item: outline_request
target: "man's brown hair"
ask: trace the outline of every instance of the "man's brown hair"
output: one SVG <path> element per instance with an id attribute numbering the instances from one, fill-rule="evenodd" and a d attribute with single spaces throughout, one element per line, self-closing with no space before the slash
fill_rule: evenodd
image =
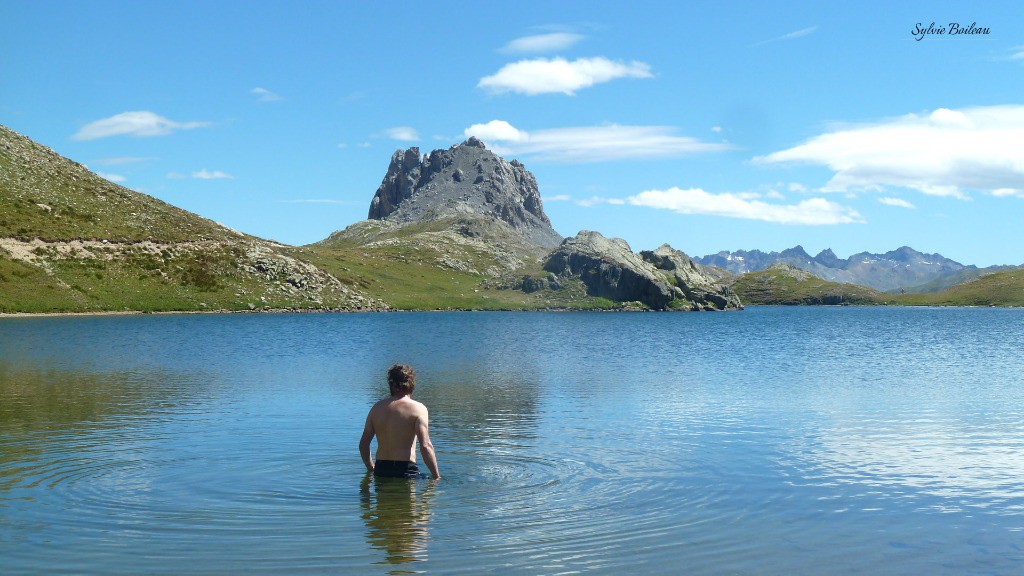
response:
<path id="1" fill-rule="evenodd" d="M 395 363 L 388 371 L 388 383 L 390 391 L 392 395 L 405 394 L 411 395 L 415 389 L 416 379 L 416 374 L 413 368 L 409 366 Z"/>

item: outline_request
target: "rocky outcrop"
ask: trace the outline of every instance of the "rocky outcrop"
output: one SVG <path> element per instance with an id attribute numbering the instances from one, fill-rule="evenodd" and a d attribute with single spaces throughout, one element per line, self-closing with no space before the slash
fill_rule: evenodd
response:
<path id="1" fill-rule="evenodd" d="M 729 288 L 721 283 L 712 275 L 683 252 L 676 250 L 667 244 L 663 245 L 654 251 L 643 251 L 639 254 L 644 260 L 670 276 L 670 281 L 685 294 L 685 299 L 694 305 L 707 302 L 713 309 L 742 308 L 739 297 Z"/>
<path id="2" fill-rule="evenodd" d="M 506 223 L 529 243 L 547 249 L 555 248 L 562 241 L 544 212 L 535 177 L 517 160 L 509 162 L 489 151 L 480 140 L 471 137 L 463 143 L 444 150 L 435 150 L 422 158 L 418 147 L 395 151 L 386 174 L 371 202 L 368 214 L 370 220 L 387 220 L 399 223 L 416 223 L 477 216 L 490 217 Z"/>
<path id="3" fill-rule="evenodd" d="M 544 270 L 562 278 L 579 278 L 587 288 L 588 294 L 622 302 L 638 301 L 652 309 L 718 310 L 741 307 L 738 298 L 726 288 L 716 283 L 702 272 L 686 255 L 666 245 L 644 256 L 635 254 L 623 239 L 607 238 L 597 232 L 582 231 L 576 236 L 565 240 L 544 262 Z"/>

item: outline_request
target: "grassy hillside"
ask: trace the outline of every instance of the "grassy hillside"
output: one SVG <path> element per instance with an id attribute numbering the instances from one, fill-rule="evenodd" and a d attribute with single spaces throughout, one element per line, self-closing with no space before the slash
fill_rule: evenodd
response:
<path id="1" fill-rule="evenodd" d="M 731 286 L 739 295 L 744 304 L 760 305 L 870 305 L 894 302 L 894 297 L 866 287 L 827 281 L 791 266 L 780 265 L 761 271 L 748 273 L 736 278 Z"/>
<path id="2" fill-rule="evenodd" d="M 951 287 L 943 292 L 919 294 L 908 294 L 897 297 L 897 301 L 902 304 L 913 305 L 966 306 L 1024 306 L 1024 270 L 1017 269 L 993 273 Z"/>
<path id="3" fill-rule="evenodd" d="M 434 310 L 457 309 L 480 310 L 516 310 L 556 308 L 601 309 L 621 308 L 623 304 L 588 296 L 582 284 L 557 291 L 546 290 L 529 294 L 511 288 L 521 276 L 541 273 L 540 264 L 534 254 L 536 247 L 522 246 L 514 236 L 500 229 L 503 223 L 461 219 L 428 222 L 398 227 L 383 221 L 360 222 L 317 244 L 293 249 L 292 253 L 317 265 L 345 283 L 389 304 L 393 308 L 407 310 Z"/>
<path id="4" fill-rule="evenodd" d="M 378 309 L 382 305 L 272 243 L 231 230 L 212 221 L 112 183 L 31 140 L 0 126 L 0 312 L 178 311 L 201 310 L 246 310 L 270 308 L 329 309 Z"/>
<path id="5" fill-rule="evenodd" d="M 277 309 L 355 309 L 381 307 L 377 303 L 313 267 L 283 255 L 264 250 L 258 245 L 208 242 L 203 244 L 119 245 L 105 253 L 99 248 L 70 255 L 60 254 L 54 247 L 38 248 L 33 260 L 15 259 L 9 251 L 0 248 L 0 312 L 187 311 Z"/>
<path id="6" fill-rule="evenodd" d="M 0 237 L 37 238 L 49 241 L 80 239 L 104 239 L 122 242 L 149 240 L 164 242 L 207 240 L 225 240 L 239 235 L 221 225 L 143 194 L 137 193 L 107 181 L 82 166 L 0 125 Z"/>
<path id="7" fill-rule="evenodd" d="M 930 282 L 909 288 L 904 291 L 907 293 L 931 293 L 944 291 L 956 285 L 976 279 L 996 272 L 1005 271 L 1018 270 L 1022 268 L 1021 266 L 995 266 L 981 269 L 974 268 L 964 269 L 957 273 L 934 280 Z"/>
<path id="8" fill-rule="evenodd" d="M 1017 269 L 993 273 L 951 287 L 940 292 L 898 295 L 882 293 L 866 287 L 829 282 L 792 267 L 780 267 L 746 274 L 737 278 L 732 285 L 745 304 L 820 305 L 866 305 L 887 304 L 917 306 L 1024 306 L 1024 270 Z"/>

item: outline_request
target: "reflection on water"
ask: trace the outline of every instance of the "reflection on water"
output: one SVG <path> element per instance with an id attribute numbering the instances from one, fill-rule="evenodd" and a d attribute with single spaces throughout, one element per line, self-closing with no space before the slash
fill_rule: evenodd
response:
<path id="1" fill-rule="evenodd" d="M 17 368 L 8 362 L 0 362 L 0 495 L 23 483 L 56 485 L 81 481 L 100 482 L 101 478 L 116 472 L 118 467 L 145 459 L 146 455 L 127 451 L 111 452 L 108 447 L 122 444 L 139 446 L 139 430 L 137 426 L 147 420 L 157 419 L 168 410 L 179 410 L 184 402 L 178 377 L 164 372 L 129 371 L 101 374 L 54 369 Z"/>
<path id="2" fill-rule="evenodd" d="M 433 482 L 421 483 L 417 481 L 398 478 L 377 478 L 367 473 L 360 483 L 362 517 L 367 529 L 367 543 L 386 554 L 384 563 L 396 566 L 388 572 L 392 574 L 412 574 L 422 571 L 406 565 L 427 561 L 427 545 L 429 534 L 430 509 L 434 486 Z"/>
<path id="3" fill-rule="evenodd" d="M 97 423 L 117 416 L 134 416 L 175 406 L 176 399 L 168 391 L 175 379 L 171 373 L 144 373 L 127 371 L 101 374 L 54 369 L 18 368 L 0 359 L 0 396 L 4 401 L 0 406 L 0 428 L 6 432 L 38 430 L 51 426 L 90 422 Z M 155 388 L 151 385 L 163 381 L 168 387 Z"/>
<path id="4" fill-rule="evenodd" d="M 734 314 L 408 314 L 151 316 L 0 321 L 0 570 L 5 574 L 70 573 L 113 574 L 306 573 L 587 574 L 788 574 L 831 573 L 961 575 L 1023 573 L 1024 455 L 1024 311 L 873 308 L 757 308 Z M 415 396 L 430 408 L 432 437 L 444 477 L 439 483 L 367 478 L 356 448 L 367 409 L 386 392 L 385 371 L 395 360 L 414 365 L 420 377 Z"/>
<path id="5" fill-rule="evenodd" d="M 944 512 L 974 508 L 997 508 L 1002 515 L 1024 514 L 1024 422 L 1017 416 L 977 414 L 968 419 L 918 410 L 904 414 L 868 417 L 856 422 L 845 421 L 822 427 L 818 436 L 808 443 L 802 457 L 809 467 L 805 472 L 808 481 L 833 485 L 855 485 L 865 492 L 882 490 L 893 497 L 919 499 L 923 496 L 932 497 L 929 505 Z M 1017 524 L 1024 530 L 1023 519 Z"/>

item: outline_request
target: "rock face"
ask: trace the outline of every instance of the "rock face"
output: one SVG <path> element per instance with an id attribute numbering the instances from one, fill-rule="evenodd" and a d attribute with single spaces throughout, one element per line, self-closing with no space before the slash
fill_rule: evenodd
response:
<path id="1" fill-rule="evenodd" d="M 635 254 L 623 239 L 607 238 L 597 232 L 581 231 L 577 236 L 565 239 L 561 245 L 549 255 L 543 269 L 562 278 L 579 278 L 587 288 L 589 294 L 623 302 L 638 301 L 653 309 L 718 310 L 741 307 L 738 297 L 727 288 L 718 284 L 684 254 L 665 245 L 655 251 Z"/>
<path id="2" fill-rule="evenodd" d="M 462 143 L 445 150 L 435 150 L 422 158 L 418 147 L 396 151 L 392 157 L 387 173 L 371 202 L 367 219 L 406 223 L 478 216 L 492 217 L 506 223 L 531 244 L 548 249 L 558 246 L 562 238 L 552 227 L 550 221 L 544 212 L 535 177 L 517 160 L 509 162 L 489 151 L 480 140 L 472 137 Z"/>
<path id="3" fill-rule="evenodd" d="M 670 280 L 674 280 L 674 286 L 684 293 L 685 299 L 693 303 L 710 303 L 713 309 L 742 308 L 739 297 L 729 288 L 718 281 L 714 275 L 710 274 L 683 252 L 673 249 L 669 244 L 665 244 L 653 251 L 642 251 L 640 254 L 643 259 L 670 276 Z"/>

